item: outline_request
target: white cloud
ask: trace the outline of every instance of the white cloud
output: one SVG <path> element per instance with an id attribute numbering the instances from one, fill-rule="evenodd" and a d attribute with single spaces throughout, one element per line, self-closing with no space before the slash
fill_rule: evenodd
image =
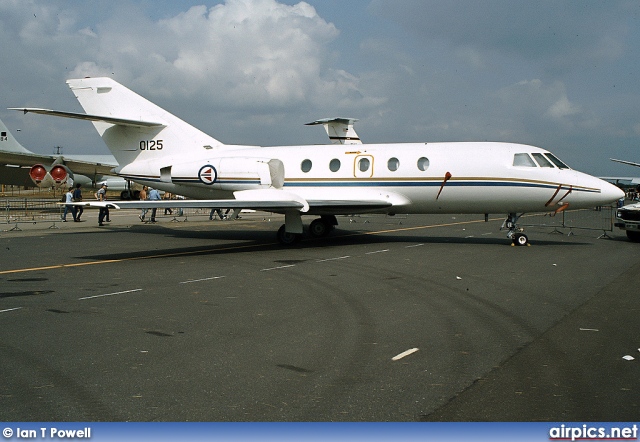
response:
<path id="1" fill-rule="evenodd" d="M 577 114 L 581 112 L 579 106 L 574 105 L 570 103 L 566 95 L 562 95 L 558 100 L 549 107 L 545 115 L 555 119 L 561 119 L 565 117 Z"/>
<path id="2" fill-rule="evenodd" d="M 128 18 L 115 17 L 98 27 L 96 31 L 100 46 L 91 58 L 78 62 L 72 75 L 102 75 L 111 71 L 122 81 L 131 81 L 140 93 L 149 91 L 169 98 L 177 96 L 205 100 L 237 109 L 248 108 L 258 110 L 262 108 L 271 110 L 309 103 L 339 102 L 345 96 L 361 100 L 357 85 L 358 79 L 351 74 L 330 68 L 327 62 L 330 56 L 326 46 L 340 34 L 334 25 L 319 17 L 314 8 L 303 2 L 290 6 L 271 0 L 228 0 L 223 4 L 211 7 L 197 6 L 170 18 L 152 22 L 129 10 Z"/>
<path id="3" fill-rule="evenodd" d="M 580 107 L 570 102 L 567 95 L 566 88 L 561 82 L 557 81 L 550 84 L 545 84 L 539 79 L 525 80 L 499 90 L 498 95 L 504 105 L 509 109 L 512 115 L 521 115 L 525 113 L 530 117 L 540 118 L 541 117 L 553 119 L 559 121 L 581 113 L 582 111 Z"/>

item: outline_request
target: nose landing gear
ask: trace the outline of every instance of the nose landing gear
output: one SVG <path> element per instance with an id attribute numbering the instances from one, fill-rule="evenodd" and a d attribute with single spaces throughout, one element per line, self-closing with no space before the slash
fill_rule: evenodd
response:
<path id="1" fill-rule="evenodd" d="M 527 235 L 523 234 L 523 229 L 517 226 L 517 221 L 523 214 L 518 215 L 515 213 L 509 213 L 507 217 L 500 230 L 508 229 L 507 237 L 511 239 L 513 246 L 529 246 L 530 244 Z"/>

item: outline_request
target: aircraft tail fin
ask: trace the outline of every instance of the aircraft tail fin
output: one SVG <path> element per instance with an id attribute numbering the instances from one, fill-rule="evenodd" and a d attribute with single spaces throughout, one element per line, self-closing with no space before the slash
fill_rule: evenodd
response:
<path id="1" fill-rule="evenodd" d="M 71 118 L 78 118 L 92 121 L 96 129 L 120 165 L 124 166 L 136 160 L 156 160 L 169 156 L 188 156 L 190 152 L 201 152 L 205 149 L 220 149 L 224 144 L 192 126 L 110 78 L 96 78 L 72 79 L 66 82 L 87 114 L 49 111 L 49 114 Z"/>
<path id="2" fill-rule="evenodd" d="M 0 119 L 0 150 L 5 152 L 18 153 L 33 153 L 22 146 L 13 136 L 4 123 Z"/>
<path id="3" fill-rule="evenodd" d="M 354 123 L 358 121 L 357 119 L 349 118 L 328 118 L 324 119 L 318 120 L 305 124 L 308 125 L 315 125 L 322 124 L 324 127 L 329 137 L 332 144 L 345 144 L 347 145 L 362 144 L 362 143 L 354 128 Z"/>

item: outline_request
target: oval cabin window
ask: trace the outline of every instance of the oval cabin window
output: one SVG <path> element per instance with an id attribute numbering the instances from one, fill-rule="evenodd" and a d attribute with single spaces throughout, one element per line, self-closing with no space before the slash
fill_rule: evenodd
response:
<path id="1" fill-rule="evenodd" d="M 429 159 L 425 157 L 422 157 L 418 160 L 417 165 L 418 169 L 422 171 L 426 171 L 428 169 L 429 165 Z"/>

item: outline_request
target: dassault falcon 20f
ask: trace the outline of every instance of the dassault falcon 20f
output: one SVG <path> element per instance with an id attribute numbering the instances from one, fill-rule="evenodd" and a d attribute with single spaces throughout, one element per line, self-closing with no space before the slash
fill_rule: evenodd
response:
<path id="1" fill-rule="evenodd" d="M 67 83 L 86 113 L 78 113 L 35 108 L 12 108 L 21 111 L 92 121 L 99 134 L 119 164 L 115 172 L 121 177 L 191 198 L 186 200 L 106 202 L 85 202 L 81 204 L 92 206 L 108 205 L 115 208 L 186 207 L 234 209 L 236 215 L 242 209 L 265 210 L 285 215 L 285 222 L 277 233 L 282 244 L 294 244 L 303 233 L 302 215 L 318 216 L 309 225 L 309 234 L 318 237 L 326 235 L 337 225 L 336 215 L 371 213 L 396 214 L 414 214 L 507 213 L 504 226 L 515 245 L 527 245 L 528 239 L 516 225 L 523 212 L 558 212 L 568 208 L 589 208 L 610 203 L 622 197 L 622 191 L 613 185 L 595 177 L 573 170 L 547 150 L 527 145 L 491 142 L 407 143 L 399 144 L 345 144 L 267 147 L 224 144 L 190 125 L 110 78 L 69 79 Z"/>

